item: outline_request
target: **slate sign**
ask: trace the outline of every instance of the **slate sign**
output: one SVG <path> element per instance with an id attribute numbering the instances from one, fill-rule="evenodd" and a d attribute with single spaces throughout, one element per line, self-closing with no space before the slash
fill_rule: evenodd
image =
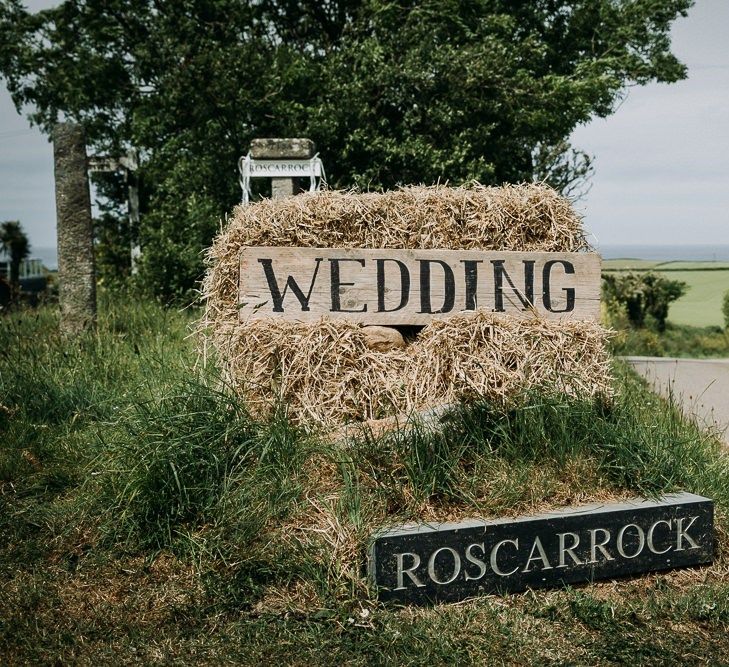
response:
<path id="1" fill-rule="evenodd" d="M 378 589 L 380 599 L 414 603 L 461 600 L 478 594 L 516 592 L 531 588 L 552 587 L 668 569 L 711 563 L 713 554 L 713 500 L 681 492 L 655 500 L 637 500 L 619 503 L 571 508 L 536 516 L 488 521 L 469 521 L 384 530 L 373 536 L 368 559 L 368 574 Z"/>
<path id="2" fill-rule="evenodd" d="M 247 247 L 241 251 L 239 293 L 240 319 L 280 318 L 301 321 L 317 321 L 323 316 L 370 324 L 393 325 L 426 325 L 435 318 L 454 313 L 482 310 L 528 318 L 535 314 L 547 319 L 600 319 L 600 256 L 595 253 L 570 253 L 379 249 L 351 249 L 286 247 Z"/>

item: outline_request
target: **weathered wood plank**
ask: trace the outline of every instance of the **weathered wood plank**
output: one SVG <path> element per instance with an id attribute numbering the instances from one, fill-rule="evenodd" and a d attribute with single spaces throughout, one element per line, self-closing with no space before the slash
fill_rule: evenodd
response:
<path id="1" fill-rule="evenodd" d="M 255 159 L 276 160 L 301 159 L 308 159 L 313 157 L 316 151 L 315 144 L 311 139 L 305 138 L 256 138 L 251 141 L 250 148 L 251 157 Z"/>
<path id="2" fill-rule="evenodd" d="M 535 313 L 546 319 L 598 320 L 600 313 L 600 256 L 595 253 L 498 252 L 490 251 L 310 248 L 288 247 L 248 247 L 241 252 L 239 302 L 241 320 L 273 318 L 301 321 L 316 321 L 323 316 L 376 325 L 424 325 L 436 318 L 461 312 L 480 310 L 529 318 Z"/>

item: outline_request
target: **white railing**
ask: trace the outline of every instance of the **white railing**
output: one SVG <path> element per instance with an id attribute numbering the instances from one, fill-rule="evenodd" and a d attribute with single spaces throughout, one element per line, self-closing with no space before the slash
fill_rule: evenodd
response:
<path id="1" fill-rule="evenodd" d="M 42 277 L 47 275 L 43 264 L 43 260 L 39 258 L 27 258 L 22 261 L 19 270 L 19 279 Z M 7 259 L 0 259 L 0 277 L 9 278 L 10 268 L 10 261 Z"/>

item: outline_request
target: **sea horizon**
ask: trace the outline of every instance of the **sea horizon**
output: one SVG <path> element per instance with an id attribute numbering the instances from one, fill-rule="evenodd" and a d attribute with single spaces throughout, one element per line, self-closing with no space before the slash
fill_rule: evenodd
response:
<path id="1" fill-rule="evenodd" d="M 610 244 L 596 244 L 596 249 L 602 255 L 603 259 L 636 259 L 662 261 L 678 260 L 685 261 L 729 262 L 729 244 Z"/>
<path id="2" fill-rule="evenodd" d="M 595 244 L 596 250 L 602 255 L 603 259 L 637 259 L 661 261 L 669 261 L 673 260 L 688 261 L 729 262 L 729 244 L 664 244 Z M 36 258 L 40 258 L 48 270 L 57 270 L 57 248 L 53 246 L 32 246 L 30 256 Z"/>

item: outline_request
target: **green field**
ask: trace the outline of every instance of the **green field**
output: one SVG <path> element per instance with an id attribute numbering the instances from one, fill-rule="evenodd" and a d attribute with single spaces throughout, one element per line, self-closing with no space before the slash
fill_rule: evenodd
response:
<path id="1" fill-rule="evenodd" d="M 683 297 L 672 304 L 669 313 L 669 321 L 676 324 L 700 327 L 715 326 L 723 326 L 722 303 L 723 295 L 729 288 L 729 264 L 717 262 L 661 262 L 649 260 L 627 259 L 616 259 L 603 261 L 603 270 L 612 272 L 632 270 L 644 271 L 653 270 L 666 275 L 670 279 L 684 281 L 688 286 L 688 291 Z"/>
<path id="2" fill-rule="evenodd" d="M 677 271 L 666 274 L 670 277 L 685 282 L 689 285 L 688 292 L 671 306 L 669 313 L 669 320 L 677 324 L 683 324 L 695 326 L 723 326 L 722 303 L 723 295 L 729 288 L 729 270 L 692 270 L 688 271 Z"/>
<path id="3" fill-rule="evenodd" d="M 664 261 L 624 258 L 603 260 L 602 265 L 604 271 L 618 271 L 633 270 L 637 271 L 646 270 L 654 270 L 664 272 L 668 272 L 688 270 L 722 271 L 729 270 L 729 263 L 725 262 L 699 261 Z"/>

